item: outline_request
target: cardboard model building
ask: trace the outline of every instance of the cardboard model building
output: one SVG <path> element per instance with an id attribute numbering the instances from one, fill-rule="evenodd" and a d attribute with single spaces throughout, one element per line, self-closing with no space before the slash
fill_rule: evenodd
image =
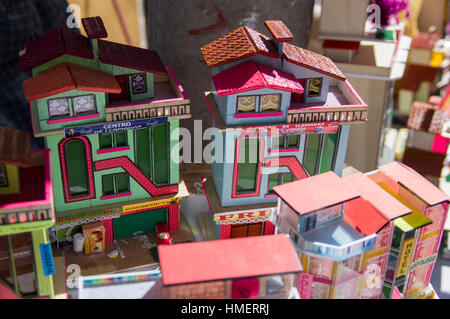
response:
<path id="1" fill-rule="evenodd" d="M 49 237 L 48 230 L 55 223 L 53 200 L 53 191 L 51 181 L 51 158 L 49 150 L 42 150 L 30 151 L 30 134 L 10 128 L 0 127 L 0 295 L 9 298 L 13 296 L 17 298 L 26 297 L 54 297 L 53 278 L 55 271 Z"/>
<path id="2" fill-rule="evenodd" d="M 170 231 L 177 231 L 179 227 L 179 200 L 189 195 L 184 182 L 180 182 L 178 161 L 169 157 L 170 150 L 178 145 L 178 136 L 172 133 L 178 129 L 180 119 L 190 118 L 190 102 L 170 68 L 165 67 L 157 52 L 106 41 L 107 33 L 100 17 L 82 19 L 87 37 L 65 27 L 56 28 L 27 46 L 26 51 L 19 59 L 23 71 L 32 71 L 33 77 L 23 82 L 24 92 L 30 104 L 35 137 L 44 137 L 47 147 L 51 150 L 53 182 L 55 197 L 56 224 L 51 230 L 57 232 L 58 246 L 61 248 L 72 243 L 72 235 L 80 231 L 83 224 L 101 222 L 104 228 L 104 241 L 110 243 L 117 239 L 131 236 L 139 232 L 145 233 L 154 232 L 157 222 L 166 222 Z"/>
<path id="3" fill-rule="evenodd" d="M 201 50 L 206 64 L 212 71 L 212 91 L 205 94 L 216 130 L 213 142 L 214 151 L 211 178 L 206 178 L 204 184 L 219 239 L 273 234 L 274 228 L 268 219 L 276 204 L 276 196 L 273 190 L 274 186 L 328 171 L 342 173 L 350 125 L 367 122 L 367 106 L 361 99 L 342 73 L 330 59 L 321 55 L 290 44 L 293 36 L 283 21 L 265 21 L 270 37 L 247 27 L 241 27 L 203 46 Z"/>

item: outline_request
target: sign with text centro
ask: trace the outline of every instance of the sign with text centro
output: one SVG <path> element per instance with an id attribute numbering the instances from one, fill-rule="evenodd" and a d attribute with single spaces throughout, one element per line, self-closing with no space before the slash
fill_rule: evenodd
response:
<path id="1" fill-rule="evenodd" d="M 84 136 L 94 134 L 107 133 L 130 130 L 135 130 L 154 126 L 168 122 L 168 117 L 160 117 L 156 118 L 139 119 L 124 121 L 108 123 L 96 124 L 83 126 L 64 128 L 65 137 L 80 136 Z"/>

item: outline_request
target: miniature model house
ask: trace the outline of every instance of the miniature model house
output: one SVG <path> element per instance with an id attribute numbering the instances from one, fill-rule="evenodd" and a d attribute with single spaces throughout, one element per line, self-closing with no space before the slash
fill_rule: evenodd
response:
<path id="1" fill-rule="evenodd" d="M 448 196 L 412 169 L 398 162 L 380 166 L 379 171 L 368 176 L 374 181 L 385 191 L 412 210 L 412 213 L 403 217 L 397 218 L 394 222 L 395 227 L 383 289 L 384 298 L 391 298 L 395 286 L 403 298 L 415 298 L 427 292 L 440 244 L 448 212 L 449 200 Z"/>
<path id="2" fill-rule="evenodd" d="M 284 299 L 295 295 L 298 272 L 302 269 L 294 248 L 287 235 L 273 235 L 248 238 L 243 238 L 159 246 L 160 265 L 166 298 L 175 299 L 255 299 L 259 298 Z"/>
<path id="3" fill-rule="evenodd" d="M 273 225 L 267 221 L 276 203 L 276 196 L 273 191 L 274 186 L 331 170 L 341 175 L 344 162 L 350 125 L 367 122 L 367 105 L 363 102 L 342 73 L 330 59 L 290 44 L 293 39 L 291 32 L 281 21 L 265 21 L 271 37 L 266 36 L 248 27 L 240 27 L 201 48 L 206 63 L 212 72 L 212 91 L 205 94 L 217 132 L 213 141 L 214 156 L 212 166 L 212 178 L 207 178 L 204 184 L 214 219 L 217 224 L 217 236 L 223 238 L 273 234 Z"/>
<path id="4" fill-rule="evenodd" d="M 67 28 L 56 28 L 26 47 L 26 52 L 20 59 L 22 70 L 33 70 L 33 77 L 23 82 L 24 91 L 30 105 L 35 136 L 45 137 L 47 147 L 51 150 L 56 216 L 56 225 L 52 230 L 57 231 L 59 248 L 70 243 L 75 232 L 80 232 L 83 224 L 100 221 L 104 224 L 106 244 L 116 239 L 131 236 L 137 232 L 154 232 L 154 225 L 159 222 L 166 222 L 171 232 L 179 229 L 179 200 L 188 195 L 184 182 L 180 183 L 178 159 L 170 156 L 171 151 L 177 147 L 179 120 L 190 117 L 190 103 L 172 71 L 164 66 L 157 52 L 102 40 L 107 36 L 102 20 L 98 17 L 82 19 L 88 38 Z"/>
<path id="5" fill-rule="evenodd" d="M 53 297 L 54 293 L 53 282 L 54 267 L 48 232 L 49 228 L 54 225 L 53 189 L 51 183 L 51 160 L 49 150 L 30 151 L 30 134 L 13 129 L 0 127 L 0 164 L 2 185 L 0 185 L 0 295 L 20 297 Z"/>

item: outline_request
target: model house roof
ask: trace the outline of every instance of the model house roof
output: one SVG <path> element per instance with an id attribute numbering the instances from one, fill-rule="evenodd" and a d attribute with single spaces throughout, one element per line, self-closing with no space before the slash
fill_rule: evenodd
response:
<path id="1" fill-rule="evenodd" d="M 417 65 L 412 64 L 408 64 L 406 68 L 404 76 L 400 88 L 406 90 L 414 91 L 414 92 L 418 90 L 422 82 L 434 82 L 438 73 L 439 69 L 434 67 Z"/>
<path id="2" fill-rule="evenodd" d="M 31 159 L 30 152 L 30 133 L 18 130 L 11 128 L 4 127 L 0 127 L 0 163 L 10 164 L 25 168 L 30 166 Z"/>
<path id="3" fill-rule="evenodd" d="M 274 192 L 294 210 L 301 215 L 309 213 L 339 204 L 358 197 L 361 195 L 359 194 L 342 181 L 343 180 L 332 171 L 289 183 L 273 187 Z"/>
<path id="4" fill-rule="evenodd" d="M 83 27 L 89 39 L 93 39 L 106 38 L 108 37 L 108 34 L 103 22 L 102 18 L 97 16 L 98 17 L 93 17 L 83 18 L 82 21 Z"/>
<path id="5" fill-rule="evenodd" d="M 416 172 L 407 166 L 399 162 L 394 162 L 379 167 L 379 170 L 387 175 L 394 180 L 408 189 L 416 195 L 423 200 L 429 205 L 434 205 L 438 204 L 442 202 L 449 201 L 449 197 L 443 192 L 438 188 L 426 179 Z"/>
<path id="6" fill-rule="evenodd" d="M 250 60 L 228 69 L 217 74 L 212 77 L 213 82 L 219 96 L 224 96 L 254 90 L 266 88 L 297 93 L 303 93 L 304 91 L 302 86 L 293 75 L 255 62 Z"/>
<path id="7" fill-rule="evenodd" d="M 367 201 L 363 197 L 359 197 L 345 203 L 344 212 L 344 220 L 353 227 L 360 232 L 361 232 L 366 236 L 374 234 L 381 230 L 384 226 L 388 224 L 389 220 L 382 215 Z"/>
<path id="8" fill-rule="evenodd" d="M 117 43 L 104 40 L 98 40 L 99 58 L 101 62 L 128 68 L 164 75 L 168 74 L 166 69 L 157 52 L 150 50 Z"/>
<path id="9" fill-rule="evenodd" d="M 411 48 L 414 49 L 423 49 L 432 50 L 440 39 L 441 38 L 437 33 L 431 32 L 421 32 L 414 36 L 414 37 L 411 43 Z"/>
<path id="10" fill-rule="evenodd" d="M 26 46 L 26 51 L 20 58 L 20 67 L 22 71 L 28 71 L 34 68 L 61 56 L 61 55 L 66 54 L 89 59 L 95 57 L 91 48 L 89 39 L 73 30 L 66 27 L 56 27 L 45 35 L 37 39 Z"/>
<path id="11" fill-rule="evenodd" d="M 162 245 L 158 246 L 159 251 L 160 265 L 163 283 L 167 285 L 182 284 L 218 280 L 250 277 L 297 272 L 302 271 L 296 252 L 287 235 L 271 235 L 232 239 L 209 241 L 171 245 Z"/>
<path id="12" fill-rule="evenodd" d="M 274 57 L 279 57 L 277 48 L 274 42 L 287 42 L 291 40 L 292 35 L 288 28 L 280 21 L 266 21 L 265 24 L 271 34 L 273 39 L 259 33 L 247 27 L 241 27 L 217 39 L 201 48 L 205 60 L 208 67 L 215 67 L 247 58 L 255 55 L 259 53 L 268 55 Z M 306 50 L 290 44 L 283 43 L 283 56 L 290 62 L 332 77 L 342 80 L 346 79 L 342 72 L 340 71 L 331 59 L 311 51 Z"/>
<path id="13" fill-rule="evenodd" d="M 351 187 L 359 192 L 364 199 L 369 202 L 385 217 L 390 220 L 406 215 L 411 213 L 411 209 L 401 203 L 378 186 L 375 182 L 365 175 L 361 173 L 357 173 L 344 177 L 343 181 Z"/>
<path id="14" fill-rule="evenodd" d="M 97 92 L 113 93 L 117 94 L 121 92 L 120 86 L 114 76 L 110 74 L 81 66 L 72 64 L 61 63 L 34 76 L 24 81 L 23 86 L 25 95 L 28 101 L 32 101 L 68 91 L 75 89 L 82 91 Z"/>

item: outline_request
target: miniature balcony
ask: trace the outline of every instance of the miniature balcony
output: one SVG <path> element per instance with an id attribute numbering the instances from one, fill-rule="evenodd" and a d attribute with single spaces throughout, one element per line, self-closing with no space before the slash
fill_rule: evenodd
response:
<path id="1" fill-rule="evenodd" d="M 39 150 L 31 152 L 32 160 L 30 168 L 20 168 L 20 193 L 8 195 L 0 195 L 0 228 L 4 226 L 43 221 L 48 221 L 48 227 L 54 223 L 53 196 L 53 190 L 51 181 L 50 166 L 50 150 Z"/>
<path id="2" fill-rule="evenodd" d="M 303 253 L 309 253 L 331 259 L 337 261 L 341 261 L 366 252 L 374 248 L 377 235 L 375 234 L 364 237 L 342 219 L 330 223 L 326 225 L 301 234 L 292 229 L 284 229 L 280 223 L 278 215 L 275 212 L 272 216 L 272 221 L 278 228 L 281 232 L 290 234 L 296 248 Z"/>
<path id="3" fill-rule="evenodd" d="M 332 80 L 327 96 L 327 100 L 323 103 L 306 104 L 300 103 L 292 103 L 288 110 L 287 123 L 293 123 L 325 122 L 338 121 L 343 125 L 350 124 L 367 123 L 368 107 L 358 95 L 348 81 L 342 81 Z"/>
<path id="4" fill-rule="evenodd" d="M 168 72 L 168 76 L 155 75 L 154 90 L 154 97 L 150 99 L 130 102 L 114 102 L 106 107 L 106 122 L 112 122 L 139 119 L 143 118 L 164 117 L 169 117 L 169 119 L 183 119 L 190 118 L 190 101 L 187 97 L 182 87 L 179 83 L 176 77 L 170 68 L 167 68 Z"/>

